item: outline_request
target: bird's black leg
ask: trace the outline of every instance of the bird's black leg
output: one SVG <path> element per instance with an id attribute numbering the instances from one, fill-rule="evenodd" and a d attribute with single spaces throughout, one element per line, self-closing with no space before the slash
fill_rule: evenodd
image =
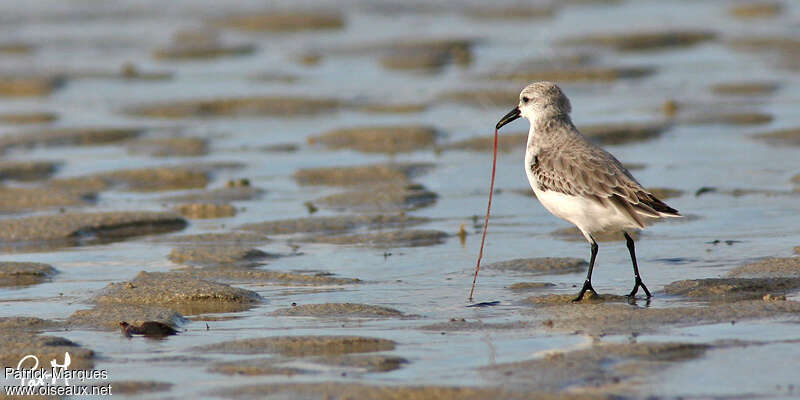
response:
<path id="1" fill-rule="evenodd" d="M 591 284 L 591 278 L 596 257 L 599 248 L 595 240 L 592 237 L 591 250 L 591 254 L 589 267 L 586 280 L 584 283 L 582 288 L 578 295 L 573 301 L 574 302 L 581 301 L 586 291 L 589 290 L 593 293 L 597 294 L 596 293 Z"/>
<path id="2" fill-rule="evenodd" d="M 627 232 L 623 232 L 625 239 L 626 237 L 627 247 L 629 250 L 632 262 L 635 278 L 635 285 L 633 289 L 628 296 L 629 298 L 633 298 L 636 294 L 640 286 L 644 291 L 648 300 L 651 296 L 650 292 L 644 284 L 640 276 L 636 259 L 634 243 L 633 239 L 629 236 Z"/>

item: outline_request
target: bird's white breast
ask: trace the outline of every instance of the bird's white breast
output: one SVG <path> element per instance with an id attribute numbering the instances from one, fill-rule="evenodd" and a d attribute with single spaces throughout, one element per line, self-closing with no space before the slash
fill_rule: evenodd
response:
<path id="1" fill-rule="evenodd" d="M 630 218 L 614 207 L 606 203 L 602 203 L 596 199 L 570 195 L 550 190 L 542 190 L 535 175 L 532 171 L 531 167 L 535 160 L 537 149 L 529 144 L 525 159 L 525 169 L 527 177 L 532 188 L 542 206 L 554 215 L 575 225 L 583 232 L 587 239 L 591 242 L 589 234 L 609 230 L 636 229 Z"/>

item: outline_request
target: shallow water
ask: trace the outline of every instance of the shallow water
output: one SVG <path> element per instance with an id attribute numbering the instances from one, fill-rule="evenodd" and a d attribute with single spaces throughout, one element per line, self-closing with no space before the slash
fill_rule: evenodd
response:
<path id="1" fill-rule="evenodd" d="M 166 10 L 156 1 L 72 2 L 42 0 L 19 5 L 12 1 L 0 4 L 4 29 L 0 38 L 37 44 L 34 54 L 0 57 L 0 70 L 10 72 L 117 71 L 125 61 L 144 71 L 169 71 L 174 79 L 152 82 L 94 78 L 68 79 L 66 85 L 46 97 L 0 98 L 3 112 L 51 110 L 60 116 L 53 126 L 142 126 L 155 133 L 162 129 L 210 139 L 210 155 L 183 159 L 129 155 L 123 145 L 56 147 L 10 150 L 3 160 L 55 160 L 63 163 L 55 177 L 69 177 L 119 169 L 198 162 L 241 162 L 244 169 L 216 171 L 210 188 L 222 187 L 228 179 L 245 178 L 267 193 L 258 200 L 234 202 L 240 212 L 232 218 L 193 221 L 182 233 L 223 232 L 241 224 L 309 215 L 304 203 L 342 190 L 336 187 L 298 186 L 291 176 L 299 168 L 357 165 L 390 160 L 434 162 L 436 168 L 414 180 L 440 196 L 435 204 L 411 213 L 434 219 L 421 229 L 438 229 L 453 235 L 439 246 L 388 249 L 299 243 L 301 254 L 268 262 L 268 269 L 288 271 L 312 269 L 365 280 L 365 284 L 322 288 L 251 284 L 237 285 L 260 293 L 266 302 L 227 321 L 189 322 L 180 335 L 161 341 L 126 338 L 119 333 L 80 329 L 49 332 L 75 341 L 97 353 L 96 368 L 107 369 L 113 380 L 162 381 L 175 384 L 168 392 L 134 395 L 141 398 L 210 397 L 214 389 L 268 382 L 332 381 L 405 384 L 491 385 L 478 367 L 538 357 L 546 351 L 587 347 L 594 340 L 586 335 L 549 333 L 536 328 L 447 332 L 419 329 L 425 325 L 460 318 L 487 323 L 529 321 L 531 306 L 519 302 L 532 294 L 576 292 L 584 274 L 530 276 L 484 269 L 479 279 L 475 301 L 501 301 L 497 307 L 465 308 L 480 236 L 472 217 L 485 211 L 492 153 L 427 150 L 393 156 L 307 146 L 305 139 L 333 128 L 400 123 L 433 125 L 446 134 L 442 144 L 488 133 L 516 100 L 477 107 L 437 101 L 441 92 L 474 87 L 506 86 L 482 79 L 482 75 L 526 61 L 574 52 L 575 48 L 560 49 L 556 40 L 581 33 L 675 28 L 712 29 L 720 38 L 690 47 L 631 53 L 592 49 L 601 64 L 658 67 L 651 77 L 603 83 L 562 85 L 572 103 L 575 124 L 663 120 L 662 103 L 673 98 L 686 109 L 758 110 L 774 115 L 772 123 L 754 126 L 675 124 L 656 140 L 605 147 L 624 162 L 647 165 L 633 174 L 646 186 L 680 189 L 684 195 L 666 201 L 690 218 L 653 225 L 643 233 L 637 247 L 642 276 L 655 296 L 649 307 L 699 304 L 662 293 L 662 287 L 675 280 L 720 277 L 734 267 L 765 256 L 789 256 L 800 241 L 800 203 L 789 178 L 798 173 L 798 148 L 769 146 L 750 135 L 800 125 L 800 77 L 796 70 L 777 68 L 774 53 L 735 52 L 724 41 L 750 34 L 772 34 L 797 38 L 798 5 L 789 2 L 775 19 L 735 20 L 725 12 L 730 2 L 624 2 L 618 5 L 563 6 L 554 17 L 531 20 L 475 20 L 461 14 L 462 5 L 449 1 L 437 12 L 378 13 L 353 3 L 331 2 L 348 17 L 343 30 L 279 34 L 221 31 L 223 44 L 254 43 L 259 50 L 246 56 L 193 61 L 158 61 L 150 52 L 169 43 L 174 31 L 201 26 L 206 18 L 262 8 L 258 1 L 227 3 L 224 10 L 213 1 L 170 2 Z M 128 281 L 140 271 L 170 271 L 180 266 L 167 260 L 172 245 L 142 237 L 115 243 L 44 252 L 4 254 L 2 260 L 51 263 L 60 272 L 51 281 L 28 287 L 0 288 L 0 316 L 32 316 L 59 320 L 90 306 L 91 296 L 111 282 Z M 207 371 L 203 360 L 152 360 L 194 356 L 233 361 L 243 356 L 196 354 L 190 347 L 242 338 L 303 334 L 357 335 L 393 339 L 399 344 L 393 353 L 410 361 L 396 371 L 342 375 L 336 368 L 310 365 L 321 373 L 295 376 L 226 376 Z M 790 397 L 798 394 L 796 367 L 800 352 L 796 344 L 774 343 L 757 348 L 722 348 L 659 373 L 632 389 L 637 395 Z M 485 263 L 524 257 L 589 257 L 588 243 L 557 238 L 551 232 L 570 225 L 551 216 L 532 198 L 512 191 L 528 187 L 522 167 L 523 149 L 499 155 L 496 198 L 484 257 Z M 158 120 L 122 114 L 125 107 L 173 100 L 272 94 L 304 96 L 379 103 L 429 103 L 425 111 L 407 114 L 378 114 L 349 109 L 294 118 L 237 117 Z M 386 40 L 430 37 L 475 37 L 471 66 L 447 65 L 437 72 L 392 71 L 381 68 L 376 56 L 339 54 L 331 50 Z M 800 338 L 796 318 L 783 316 L 775 319 L 663 329 L 663 333 L 639 336 L 638 341 L 791 340 Z M 393 307 L 419 319 L 351 320 L 269 316 L 272 311 L 296 303 L 352 302 Z M 627 294 L 632 283 L 628 254 L 622 242 L 602 243 L 592 284 L 601 293 Z M 164 210 L 160 193 L 135 193 L 112 190 L 102 192 L 90 210 Z M 740 80 L 779 82 L 780 90 L 768 96 L 720 97 L 708 90 L 711 84 Z M 506 289 L 514 282 L 531 280 L 553 282 L 556 287 L 528 294 Z M 304 66 L 292 61 L 297 54 L 315 49 L 324 54 L 320 65 Z M 257 81 L 250 78 L 262 72 L 297 75 L 295 83 Z M 286 237 L 279 237 L 258 249 L 269 252 L 292 253 Z M 721 192 L 737 188 L 787 192 L 777 196 L 755 194 L 736 197 Z M 299 143 L 299 152 L 262 152 L 265 144 Z M 463 245 L 455 235 L 463 222 L 469 233 Z M 503 131 L 524 131 L 528 125 L 518 120 Z M 693 196 L 700 187 L 718 187 L 720 192 Z M 32 127 L 3 126 L 0 132 L 9 134 Z M 343 214 L 322 208 L 315 216 Z M 626 340 L 622 335 L 600 338 L 610 342 Z M 747 358 L 746 368 L 735 368 L 740 359 Z"/>

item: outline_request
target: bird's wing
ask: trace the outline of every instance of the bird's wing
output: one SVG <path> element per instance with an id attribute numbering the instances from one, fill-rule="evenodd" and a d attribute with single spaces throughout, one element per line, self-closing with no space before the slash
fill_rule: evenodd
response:
<path id="1" fill-rule="evenodd" d="M 573 146 L 564 146 L 560 149 L 541 149 L 530 168 L 537 180 L 540 190 L 550 190 L 569 195 L 593 199 L 619 209 L 627 214 L 640 225 L 644 226 L 638 215 L 642 215 L 654 218 L 669 215 L 679 215 L 677 210 L 670 207 L 645 190 L 612 155 L 601 149 L 587 144 L 577 143 Z"/>

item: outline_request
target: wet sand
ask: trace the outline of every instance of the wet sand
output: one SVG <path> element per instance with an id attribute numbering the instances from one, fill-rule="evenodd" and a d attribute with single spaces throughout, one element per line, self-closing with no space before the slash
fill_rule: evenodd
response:
<path id="1" fill-rule="evenodd" d="M 126 398 L 304 398 L 441 399 L 792 398 L 800 394 L 792 361 L 800 358 L 800 169 L 798 42 L 793 30 L 799 9 L 793 2 L 714 3 L 698 2 L 568 1 L 545 7 L 506 3 L 485 7 L 453 1 L 432 4 L 324 2 L 305 8 L 292 4 L 182 2 L 168 8 L 154 1 L 120 1 L 98 8 L 95 4 L 41 0 L 24 7 L 9 1 L 0 5 L 0 18 L 9 28 L 0 38 L 0 352 L 3 366 L 13 366 L 28 353 L 45 363 L 71 353 L 71 368 L 108 371 L 108 380 L 80 382 L 89 386 L 113 385 L 112 394 Z M 522 166 L 527 126 L 519 122 L 501 135 L 496 198 L 474 308 L 466 300 L 485 211 L 494 123 L 516 103 L 520 87 L 534 79 L 558 80 L 572 101 L 574 122 L 588 137 L 617 155 L 644 185 L 686 215 L 635 234 L 641 273 L 654 298 L 626 299 L 634 282 L 626 248 L 618 233 L 603 235 L 593 282 L 600 295 L 572 303 L 586 272 L 589 246 L 576 230 L 543 210 L 528 188 Z M 122 334 L 122 320 L 137 328 L 168 325 L 178 334 L 158 337 Z"/>

